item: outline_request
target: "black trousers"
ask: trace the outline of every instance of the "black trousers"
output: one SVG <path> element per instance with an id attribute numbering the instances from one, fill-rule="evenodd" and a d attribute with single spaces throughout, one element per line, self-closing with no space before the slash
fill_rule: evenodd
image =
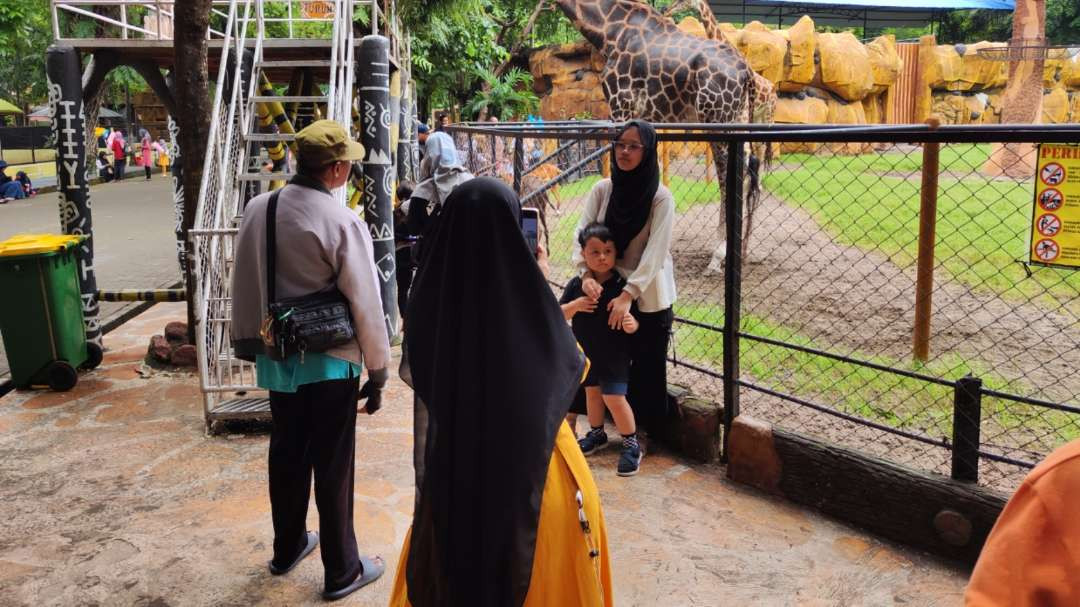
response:
<path id="1" fill-rule="evenodd" d="M 151 174 L 152 176 L 151 170 L 151 166 L 149 165 L 144 165 L 146 179 L 148 180 L 151 179 Z"/>
<path id="2" fill-rule="evenodd" d="M 126 164 L 126 160 L 122 159 L 117 159 L 114 163 L 115 170 L 114 168 L 115 175 L 114 179 L 118 180 L 122 180 L 125 178 Z"/>
<path id="3" fill-rule="evenodd" d="M 409 292 L 416 267 L 412 259 L 412 246 L 398 249 L 395 254 L 397 291 L 397 301 L 400 317 L 404 319 L 407 306 Z"/>
<path id="4" fill-rule="evenodd" d="M 627 398 L 632 408 L 639 431 L 653 431 L 673 413 L 668 397 L 666 376 L 667 362 L 667 353 L 673 321 L 673 313 L 671 308 L 653 313 L 636 312 L 635 316 L 639 322 L 639 330 L 633 335 L 629 382 Z M 586 414 L 586 400 L 584 388 L 580 388 L 569 410 L 570 413 Z"/>
<path id="5" fill-rule="evenodd" d="M 318 382 L 300 386 L 297 393 L 269 392 L 273 422 L 269 450 L 269 485 L 274 533 L 274 563 L 284 567 L 296 558 L 306 545 L 306 519 L 313 475 L 316 505 L 319 515 L 320 545 L 327 591 L 337 590 L 351 583 L 361 570 L 353 522 L 353 500 L 356 414 L 359 378 Z"/>
<path id="6" fill-rule="evenodd" d="M 667 393 L 666 371 L 667 367 L 667 353 L 673 321 L 673 311 L 668 309 L 653 313 L 638 312 L 636 316 L 639 323 L 639 330 L 634 334 L 632 359 L 629 376 L 628 399 L 639 427 L 651 432 L 660 424 L 667 420 L 672 413 Z"/>

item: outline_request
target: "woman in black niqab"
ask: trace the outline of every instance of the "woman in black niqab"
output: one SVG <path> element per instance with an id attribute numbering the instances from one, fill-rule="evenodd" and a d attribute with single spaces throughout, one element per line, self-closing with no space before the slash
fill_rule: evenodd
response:
<path id="1" fill-rule="evenodd" d="M 410 324 L 406 337 L 414 389 L 428 411 L 424 473 L 405 561 L 400 564 L 392 605 L 410 604 L 414 607 L 458 605 L 522 606 L 529 591 L 540 511 L 557 432 L 582 377 L 585 360 L 520 230 L 520 205 L 514 193 L 500 180 L 478 177 L 457 187 L 446 202 L 439 221 L 429 235 L 430 255 L 425 255 L 415 279 L 407 315 Z M 404 600 L 402 582 L 407 582 L 407 604 Z"/>
<path id="2" fill-rule="evenodd" d="M 657 157 L 657 138 L 656 131 L 650 123 L 638 120 L 631 120 L 616 134 L 616 141 L 629 129 L 636 128 L 641 141 L 643 156 L 640 164 L 632 170 L 626 171 L 620 168 L 616 159 L 616 151 L 613 146 L 611 158 L 611 175 L 612 186 L 608 208 L 604 223 L 613 232 L 616 248 L 620 256 L 632 239 L 642 231 L 649 217 L 655 196 L 660 184 L 660 173 Z"/>

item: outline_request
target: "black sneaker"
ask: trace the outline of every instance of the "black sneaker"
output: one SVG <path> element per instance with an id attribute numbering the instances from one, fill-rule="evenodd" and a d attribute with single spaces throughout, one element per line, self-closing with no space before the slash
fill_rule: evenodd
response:
<path id="1" fill-rule="evenodd" d="M 643 456 L 640 446 L 636 442 L 632 445 L 623 447 L 617 466 L 617 476 L 632 476 L 638 473 Z"/>
<path id="2" fill-rule="evenodd" d="M 604 430 L 602 428 L 598 429 L 592 429 L 582 438 L 577 441 L 584 455 L 589 455 L 604 447 L 608 444 L 608 438 Z"/>

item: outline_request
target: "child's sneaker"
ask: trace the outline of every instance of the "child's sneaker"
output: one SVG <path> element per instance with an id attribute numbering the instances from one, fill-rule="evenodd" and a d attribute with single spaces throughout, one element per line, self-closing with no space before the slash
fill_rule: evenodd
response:
<path id="1" fill-rule="evenodd" d="M 621 452 L 617 467 L 617 476 L 632 476 L 638 473 L 643 456 L 641 448 L 635 439 L 632 441 L 624 439 L 623 448 Z"/>
<path id="2" fill-rule="evenodd" d="M 583 437 L 577 441 L 584 455 L 589 455 L 606 446 L 608 442 L 608 438 L 603 428 L 593 428 Z"/>

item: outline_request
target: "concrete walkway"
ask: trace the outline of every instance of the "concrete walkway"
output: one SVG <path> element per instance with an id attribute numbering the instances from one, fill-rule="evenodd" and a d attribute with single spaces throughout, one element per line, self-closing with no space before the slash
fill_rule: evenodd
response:
<path id="1" fill-rule="evenodd" d="M 272 578 L 265 568 L 272 538 L 265 474 L 267 436 L 264 432 L 205 437 L 196 376 L 148 370 L 140 365 L 150 335 L 184 314 L 181 304 L 160 304 L 108 336 L 106 362 L 69 393 L 13 392 L 0 400 L 0 605 L 318 605 L 323 573 L 317 555 L 306 560 L 290 575 Z M 766 606 L 959 605 L 966 575 L 962 570 L 726 481 L 721 467 L 689 464 L 662 451 L 649 454 L 639 476 L 625 480 L 614 475 L 616 451 L 610 450 L 590 461 L 604 502 L 613 562 L 616 604 L 631 606 Z M 341 604 L 385 605 L 413 504 L 411 456 L 411 395 L 397 379 L 390 385 L 382 412 L 357 420 L 356 526 L 363 552 L 382 554 L 388 563 L 388 575 Z M 318 528 L 313 502 L 308 526 Z"/>
<path id="2" fill-rule="evenodd" d="M 181 279 L 176 255 L 175 216 L 171 179 L 155 174 L 151 180 L 133 177 L 121 182 L 97 185 L 91 188 L 92 215 L 95 237 L 95 267 L 99 289 L 110 290 L 135 288 L 148 289 L 170 286 Z M 60 233 L 56 193 L 44 193 L 34 197 L 0 205 L 0 241 L 20 233 Z M 99 319 L 104 324 L 128 311 L 137 304 L 101 302 Z M 8 367 L 2 344 L 0 344 L 0 382 L 7 378 Z"/>

